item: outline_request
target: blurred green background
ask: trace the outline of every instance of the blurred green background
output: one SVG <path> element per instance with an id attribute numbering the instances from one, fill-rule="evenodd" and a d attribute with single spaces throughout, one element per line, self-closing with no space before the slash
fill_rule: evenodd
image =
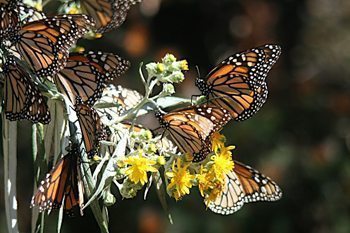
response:
<path id="1" fill-rule="evenodd" d="M 206 209 L 196 188 L 180 202 L 169 201 L 174 224 L 170 225 L 153 189 L 145 202 L 141 191 L 136 199 L 122 201 L 119 196 L 116 205 L 110 208 L 110 232 L 173 233 L 223 233 L 260 232 L 287 233 L 292 232 L 325 233 L 329 232 L 346 233 L 350 231 L 350 76 L 350 1 L 346 0 L 170 0 L 144 0 L 142 4 L 133 8 L 121 28 L 95 41 L 82 40 L 78 42 L 88 50 L 98 50 L 115 52 L 130 60 L 133 66 L 126 76 L 115 82 L 128 87 L 143 91 L 137 72 L 139 63 L 158 60 L 167 52 L 173 53 L 179 58 L 188 60 L 190 69 L 183 84 L 177 86 L 177 95 L 187 97 L 199 93 L 193 84 L 197 74 L 194 66 L 198 64 L 202 77 L 217 63 L 231 54 L 267 43 L 276 43 L 282 45 L 282 55 L 268 76 L 269 99 L 256 116 L 245 122 L 231 122 L 224 131 L 229 143 L 237 146 L 233 158 L 252 166 L 275 180 L 285 193 L 279 202 L 246 204 L 239 212 L 229 216 L 219 216 Z M 30 133 L 19 146 L 18 165 L 18 194 L 19 226 L 20 232 L 30 232 L 31 213 L 29 207 L 32 191 L 33 172 L 30 148 Z M 62 232 L 99 232 L 98 227 L 88 209 L 83 217 L 65 218 Z M 0 188 L 0 232 L 6 232 L 3 197 L 5 193 Z M 55 213 L 49 216 L 46 232 L 55 232 Z M 20 123 L 20 133 L 30 129 L 29 123 Z M 155 128 L 153 121 L 146 119 L 151 128 Z M 3 178 L 3 168 L 0 173 Z"/>

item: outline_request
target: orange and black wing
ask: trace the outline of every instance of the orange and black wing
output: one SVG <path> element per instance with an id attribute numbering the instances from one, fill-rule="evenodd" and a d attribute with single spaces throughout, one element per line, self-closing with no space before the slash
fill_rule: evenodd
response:
<path id="1" fill-rule="evenodd" d="M 16 0 L 0 0 L 0 18 L 1 16 L 0 23 L 0 41 L 10 39 L 14 37 L 18 31 L 20 26 L 19 21 L 19 11 L 18 7 L 17 2 Z"/>
<path id="2" fill-rule="evenodd" d="M 244 202 L 246 203 L 260 201 L 274 201 L 279 200 L 282 196 L 282 192 L 278 185 L 268 177 L 256 170 L 244 164 L 237 161 L 234 161 L 235 164 L 234 171 L 237 175 L 239 179 L 241 184 L 242 184 L 245 195 Z"/>
<path id="3" fill-rule="evenodd" d="M 16 120 L 27 119 L 35 123 L 40 122 L 46 124 L 50 122 L 50 113 L 46 101 L 36 85 L 32 79 L 26 71 L 24 71 L 22 67 L 16 64 L 15 58 L 11 57 L 8 57 L 8 60 L 4 67 L 5 87 L 4 100 L 6 118 L 10 120 Z"/>
<path id="4" fill-rule="evenodd" d="M 128 12 L 131 6 L 136 4 L 142 0 L 80 0 L 80 5 L 84 13 L 88 14 L 96 20 L 96 26 L 97 32 L 102 33 L 109 31 L 118 27 L 125 21 Z"/>
<path id="5" fill-rule="evenodd" d="M 107 138 L 107 133 L 104 127 L 101 123 L 100 119 L 95 109 L 89 106 L 78 101 L 79 102 L 75 105 L 75 109 L 78 118 L 83 140 L 88 157 L 91 158 L 96 154 L 99 147 L 99 141 Z"/>
<path id="6" fill-rule="evenodd" d="M 266 45 L 256 48 L 230 56 L 213 69 L 208 75 L 205 80 L 199 78 L 196 80 L 196 84 L 204 95 L 214 104 L 223 108 L 227 109 L 235 120 L 240 121 L 246 120 L 256 113 L 263 105 L 266 101 L 268 93 L 266 78 L 267 74 L 278 59 L 281 52 L 280 46 L 276 45 Z"/>
<path id="7" fill-rule="evenodd" d="M 26 61 L 35 74 L 41 77 L 53 76 L 55 74 L 65 66 L 69 52 L 69 48 L 81 37 L 85 34 L 90 27 L 94 25 L 92 19 L 84 15 L 61 15 L 40 20 L 30 22 L 22 26 L 15 39 L 14 43 L 16 48 L 22 59 Z"/>
<path id="8" fill-rule="evenodd" d="M 60 159 L 54 168 L 47 175 L 45 179 L 41 181 L 40 185 L 37 191 L 34 195 L 32 199 L 31 206 L 39 206 L 40 213 L 42 211 L 48 210 L 49 212 L 53 209 L 59 209 L 63 204 L 63 208 L 69 216 L 75 215 L 78 211 L 81 204 L 79 197 L 78 174 L 78 165 L 77 163 L 79 154 L 75 151 L 71 151 L 70 153 Z"/>
<path id="9" fill-rule="evenodd" d="M 59 90 L 67 96 L 74 105 L 77 97 L 79 97 L 85 103 L 91 106 L 101 97 L 103 90 L 106 85 L 106 82 L 114 77 L 119 77 L 128 69 L 129 63 L 118 56 L 110 53 L 103 53 L 99 52 L 95 53 L 91 52 L 87 54 L 71 54 L 67 61 L 65 68 L 60 71 L 54 78 L 54 80 Z"/>
<path id="10" fill-rule="evenodd" d="M 203 160 L 211 151 L 211 137 L 213 133 L 219 131 L 231 118 L 230 114 L 224 109 L 211 105 L 198 105 L 176 110 L 163 116 L 158 114 L 157 116 L 160 120 L 161 125 L 167 130 L 175 143 L 183 153 L 193 155 L 193 162 L 198 162 Z"/>
<path id="11" fill-rule="evenodd" d="M 237 161 L 234 161 L 235 165 L 233 171 L 228 174 L 226 178 L 226 185 L 222 193 L 214 202 L 210 202 L 208 206 L 213 212 L 225 215 L 231 214 L 237 211 L 246 203 L 261 201 L 275 201 L 279 200 L 282 196 L 282 192 L 278 185 L 273 181 L 269 178 L 252 168 Z"/>

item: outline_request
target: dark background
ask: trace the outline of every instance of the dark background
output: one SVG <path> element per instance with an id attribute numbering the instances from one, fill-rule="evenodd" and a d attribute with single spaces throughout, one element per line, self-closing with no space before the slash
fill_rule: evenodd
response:
<path id="1" fill-rule="evenodd" d="M 350 164 L 349 160 L 350 132 L 350 29 L 350 2 L 346 0 L 278 0 L 272 1 L 252 0 L 145 0 L 142 5 L 133 8 L 122 27 L 98 40 L 78 42 L 87 49 L 116 52 L 131 61 L 133 66 L 126 76 L 115 82 L 131 88 L 143 91 L 137 72 L 139 63 L 158 60 L 167 52 L 173 52 L 178 58 L 187 59 L 190 66 L 185 82 L 177 86 L 177 95 L 186 97 L 199 93 L 193 84 L 196 76 L 195 65 L 199 66 L 201 75 L 205 75 L 213 66 L 230 54 L 268 43 L 281 44 L 283 54 L 268 76 L 269 99 L 260 112 L 248 121 L 240 123 L 232 122 L 224 130 L 229 143 L 238 146 L 233 153 L 234 158 L 252 166 L 274 179 L 285 193 L 279 202 L 246 204 L 239 212 L 229 216 L 219 216 L 206 209 L 196 188 L 191 190 L 191 194 L 179 202 L 169 201 L 174 224 L 170 225 L 153 189 L 145 202 L 141 191 L 136 199 L 121 201 L 119 195 L 116 205 L 110 208 L 110 232 L 131 232 L 154 233 L 158 232 L 183 233 L 273 232 L 277 233 L 292 232 L 323 233 L 331 232 L 344 233 L 350 232 Z M 19 146 L 18 177 L 19 227 L 21 232 L 30 232 L 30 212 L 29 205 L 32 193 L 33 170 L 30 149 L 30 134 Z M 98 226 L 88 209 L 85 216 L 64 220 L 63 232 L 98 232 Z M 55 214 L 49 216 L 48 232 L 55 232 Z M 0 232 L 6 232 L 5 216 L 3 210 L 0 214 Z M 29 124 L 21 123 L 20 130 L 31 129 Z M 4 210 L 2 188 L 0 206 Z"/>

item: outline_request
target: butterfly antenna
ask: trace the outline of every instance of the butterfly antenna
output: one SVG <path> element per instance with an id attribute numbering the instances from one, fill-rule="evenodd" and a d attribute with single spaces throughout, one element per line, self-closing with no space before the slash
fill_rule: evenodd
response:
<path id="1" fill-rule="evenodd" d="M 194 101 L 194 98 L 197 98 L 201 96 L 202 95 L 191 95 L 191 105 L 195 105 L 196 103 L 195 102 L 197 101 Z M 199 67 L 197 64 L 195 67 L 197 72 L 197 77 L 196 82 L 197 84 L 197 80 L 200 79 L 200 72 Z"/>
<path id="2" fill-rule="evenodd" d="M 197 73 L 197 77 L 200 78 L 201 77 L 200 74 L 199 66 L 197 65 L 195 66 Z"/>

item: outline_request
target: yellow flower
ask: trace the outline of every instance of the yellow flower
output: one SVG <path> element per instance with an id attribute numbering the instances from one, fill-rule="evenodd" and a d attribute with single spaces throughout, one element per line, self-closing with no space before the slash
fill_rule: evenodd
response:
<path id="1" fill-rule="evenodd" d="M 220 194 L 221 196 L 221 194 L 223 190 L 224 184 L 223 184 L 219 182 L 214 183 L 216 184 L 215 188 L 211 189 L 211 192 L 206 196 L 205 196 L 204 200 L 207 206 L 208 206 L 209 203 L 215 201 Z"/>
<path id="2" fill-rule="evenodd" d="M 219 133 L 220 132 L 215 132 L 212 137 L 212 150 L 215 152 L 219 149 L 225 146 L 224 144 L 226 140 L 225 136 Z"/>
<path id="3" fill-rule="evenodd" d="M 39 2 L 38 2 L 34 4 L 34 8 L 39 11 L 42 11 L 43 9 L 43 7 L 41 3 Z"/>
<path id="4" fill-rule="evenodd" d="M 235 148 L 236 147 L 232 145 L 230 146 L 220 148 L 219 153 L 221 156 L 229 158 L 232 158 L 232 154 L 231 150 L 234 150 Z"/>
<path id="5" fill-rule="evenodd" d="M 102 38 L 103 35 L 100 33 L 95 33 L 94 37 L 97 39 Z"/>
<path id="6" fill-rule="evenodd" d="M 199 174 L 197 176 L 198 185 L 201 195 L 205 198 L 205 202 L 208 203 L 215 200 L 222 192 L 223 186 L 224 188 L 224 183 L 222 183 L 226 180 L 221 179 L 217 179 L 215 174 L 212 170 L 208 170 L 201 167 L 200 170 Z"/>
<path id="7" fill-rule="evenodd" d="M 206 167 L 201 167 L 198 175 L 197 176 L 198 186 L 201 194 L 204 198 L 205 202 L 207 205 L 211 202 L 216 200 L 222 192 L 226 184 L 226 175 L 234 169 L 234 163 L 232 159 L 232 154 L 231 150 L 235 148 L 234 146 L 225 146 L 225 142 L 226 140 L 225 136 L 219 133 L 214 133 L 212 137 L 212 149 L 214 153 L 211 157 L 209 162 L 203 166 Z"/>
<path id="8" fill-rule="evenodd" d="M 140 182 L 143 186 L 147 181 L 147 172 L 155 172 L 158 170 L 153 166 L 157 162 L 143 156 L 140 152 L 138 156 L 130 156 L 125 159 L 124 164 L 129 165 L 126 169 L 125 173 L 129 178 L 132 182 L 136 184 Z"/>
<path id="9" fill-rule="evenodd" d="M 185 60 L 181 60 L 180 62 L 180 66 L 181 70 L 182 70 L 186 71 L 189 70 L 188 66 L 188 62 Z"/>
<path id="10" fill-rule="evenodd" d="M 200 169 L 199 174 L 197 174 L 196 178 L 197 178 L 199 190 L 201 194 L 204 198 L 205 195 L 205 193 L 211 186 L 211 182 L 213 177 L 210 177 L 210 174 L 207 169 L 203 168 L 203 166 L 201 166 Z"/>
<path id="11" fill-rule="evenodd" d="M 190 190 L 192 186 L 192 181 L 195 177 L 194 175 L 190 174 L 190 173 L 187 168 L 191 164 L 189 163 L 184 165 L 180 164 L 182 163 L 180 158 L 177 158 L 177 161 L 174 161 L 172 165 L 172 171 L 166 173 L 166 177 L 170 178 L 170 182 L 167 187 L 168 191 L 172 194 L 175 199 L 177 200 L 181 199 L 184 195 L 189 194 Z"/>
<path id="12" fill-rule="evenodd" d="M 212 169 L 214 172 L 217 178 L 222 180 L 226 178 L 225 177 L 234 167 L 234 163 L 231 157 L 232 156 L 227 156 L 227 154 L 232 152 L 228 151 L 225 150 L 226 153 L 222 154 L 224 153 L 215 154 L 215 155 L 211 157 L 211 159 L 213 162 Z"/>
<path id="13" fill-rule="evenodd" d="M 72 6 L 67 13 L 70 14 L 78 14 L 82 12 L 77 8 L 78 7 Z"/>

